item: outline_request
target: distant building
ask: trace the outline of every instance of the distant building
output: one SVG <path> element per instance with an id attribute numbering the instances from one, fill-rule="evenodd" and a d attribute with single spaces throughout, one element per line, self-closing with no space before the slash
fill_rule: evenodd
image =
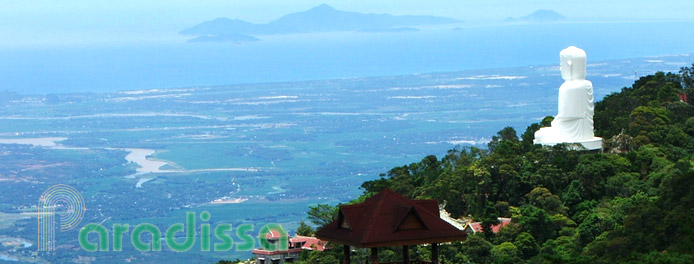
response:
<path id="1" fill-rule="evenodd" d="M 350 247 L 367 248 L 371 250 L 371 263 L 378 263 L 378 249 L 385 247 L 402 247 L 402 263 L 411 263 L 409 251 L 411 247 L 418 245 L 431 244 L 430 264 L 438 264 L 438 244 L 458 241 L 465 241 L 468 234 L 452 225 L 440 217 L 440 208 L 437 200 L 411 200 L 385 187 L 381 192 L 360 203 L 340 206 L 336 219 L 316 231 L 316 237 L 337 244 L 341 244 L 343 248 L 343 263 L 351 264 Z"/>
<path id="2" fill-rule="evenodd" d="M 300 255 L 303 250 L 314 251 L 312 250 L 323 251 L 326 249 L 327 243 L 314 237 L 301 236 L 297 235 L 289 239 L 288 250 L 278 250 L 270 251 L 262 249 L 255 249 L 252 251 L 256 259 L 256 264 L 279 264 L 290 263 L 298 260 Z M 273 243 L 278 243 L 279 239 L 279 234 L 275 231 L 273 231 L 267 235 L 268 242 Z"/>
<path id="3" fill-rule="evenodd" d="M 678 93 L 678 98 L 679 98 L 681 102 L 687 103 L 689 102 L 688 95 L 689 94 L 684 93 L 680 93 L 679 95 Z"/>
<path id="4" fill-rule="evenodd" d="M 469 234 L 481 232 L 483 232 L 481 222 L 472 222 L 467 225 L 464 230 Z M 503 218 L 499 217 L 498 220 L 499 220 L 499 224 L 494 225 L 490 226 L 493 233 L 498 233 L 501 228 L 506 226 L 510 224 L 511 222 L 511 218 Z"/>
<path id="5" fill-rule="evenodd" d="M 464 219 L 458 219 L 451 217 L 450 213 L 445 210 L 445 204 L 441 205 L 439 205 L 439 212 L 440 218 L 460 230 L 464 230 L 468 223 L 468 219 L 462 218 Z"/>

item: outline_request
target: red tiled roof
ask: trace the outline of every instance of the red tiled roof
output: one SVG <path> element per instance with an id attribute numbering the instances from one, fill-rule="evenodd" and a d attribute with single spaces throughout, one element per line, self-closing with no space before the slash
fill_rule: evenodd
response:
<path id="1" fill-rule="evenodd" d="M 301 249 L 311 250 L 324 251 L 326 247 L 327 241 L 323 241 L 317 238 L 313 237 L 301 236 L 297 235 L 289 240 L 292 243 L 302 242 L 306 243 L 302 245 Z"/>
<path id="2" fill-rule="evenodd" d="M 266 234 L 266 238 L 269 239 L 280 239 L 280 236 L 279 232 L 278 232 L 274 230 L 268 230 L 270 231 Z"/>
<path id="3" fill-rule="evenodd" d="M 688 101 L 688 94 L 684 93 L 680 93 L 682 94 L 678 94 L 678 96 L 680 100 L 681 101 L 687 103 Z"/>
<path id="4" fill-rule="evenodd" d="M 499 224 L 494 225 L 490 226 L 493 233 L 498 233 L 501 228 L 506 226 L 511 223 L 511 219 L 509 218 L 498 218 L 500 222 Z M 472 222 L 474 223 L 470 223 L 470 227 L 475 233 L 478 232 L 483 232 L 483 229 L 481 225 L 481 222 Z"/>
<path id="5" fill-rule="evenodd" d="M 410 200 L 389 189 L 387 189 L 359 204 L 345 205 L 340 207 L 338 219 L 315 232 L 317 237 L 322 240 L 365 248 L 370 247 L 408 245 L 466 240 L 467 233 L 458 229 L 441 219 L 439 215 L 438 202 L 434 200 Z"/>
<path id="6" fill-rule="evenodd" d="M 271 255 L 291 253 L 301 252 L 303 250 L 311 250 L 324 251 L 327 247 L 327 241 L 323 241 L 314 237 L 301 236 L 297 235 L 294 237 L 289 239 L 290 244 L 295 245 L 295 243 L 303 242 L 304 243 L 301 248 L 290 248 L 287 250 L 277 250 L 271 251 L 263 249 L 255 249 L 251 252 L 254 254 L 265 255 Z M 278 239 L 279 235 L 276 231 L 271 231 L 266 237 L 269 239 L 274 237 Z"/>

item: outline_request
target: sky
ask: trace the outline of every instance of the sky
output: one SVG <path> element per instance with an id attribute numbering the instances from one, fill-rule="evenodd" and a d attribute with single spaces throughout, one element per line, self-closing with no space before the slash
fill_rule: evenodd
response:
<path id="1" fill-rule="evenodd" d="M 470 23 L 501 21 L 510 16 L 516 17 L 526 15 L 538 9 L 552 9 L 572 19 L 583 20 L 693 20 L 694 1 L 688 0 L 635 1 L 631 0 L 564 0 L 456 0 L 434 1 L 408 0 L 355 0 L 345 1 L 323 0 L 198 0 L 194 1 L 172 0 L 121 0 L 117 1 L 83 0 L 62 1 L 48 0 L 0 0 L 0 47 L 49 44 L 71 45 L 75 41 L 97 42 L 140 41 L 159 39 L 176 38 L 178 31 L 207 20 L 219 17 L 237 18 L 257 23 L 266 23 L 288 13 L 303 11 L 323 3 L 342 10 L 370 13 L 387 13 L 399 15 L 433 15 L 455 18 Z"/>

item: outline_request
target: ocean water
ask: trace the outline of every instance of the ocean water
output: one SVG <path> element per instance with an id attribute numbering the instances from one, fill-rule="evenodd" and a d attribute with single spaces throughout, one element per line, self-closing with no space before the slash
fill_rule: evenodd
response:
<path id="1" fill-rule="evenodd" d="M 331 79 L 423 73 L 536 65 L 558 64 L 558 51 L 572 44 L 587 50 L 589 61 L 594 61 L 685 53 L 694 51 L 690 44 L 694 39 L 694 22 L 597 22 L 592 23 L 527 24 L 505 25 L 464 25 L 460 31 L 447 28 L 430 28 L 415 32 L 387 33 L 361 33 L 357 32 L 261 36 L 262 41 L 241 44 L 229 43 L 186 43 L 182 40 L 151 44 L 113 44 L 46 47 L 6 48 L 0 50 L 0 91 L 5 90 L 29 93 L 96 92 L 193 86 Z"/>

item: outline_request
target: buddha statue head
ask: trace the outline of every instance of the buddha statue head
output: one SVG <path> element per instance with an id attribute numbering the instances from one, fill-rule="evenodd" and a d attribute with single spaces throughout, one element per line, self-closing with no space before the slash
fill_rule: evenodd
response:
<path id="1" fill-rule="evenodd" d="M 585 51 L 581 49 L 574 46 L 570 46 L 560 52 L 560 67 L 562 78 L 566 81 L 585 80 L 586 74 L 586 55 Z"/>

